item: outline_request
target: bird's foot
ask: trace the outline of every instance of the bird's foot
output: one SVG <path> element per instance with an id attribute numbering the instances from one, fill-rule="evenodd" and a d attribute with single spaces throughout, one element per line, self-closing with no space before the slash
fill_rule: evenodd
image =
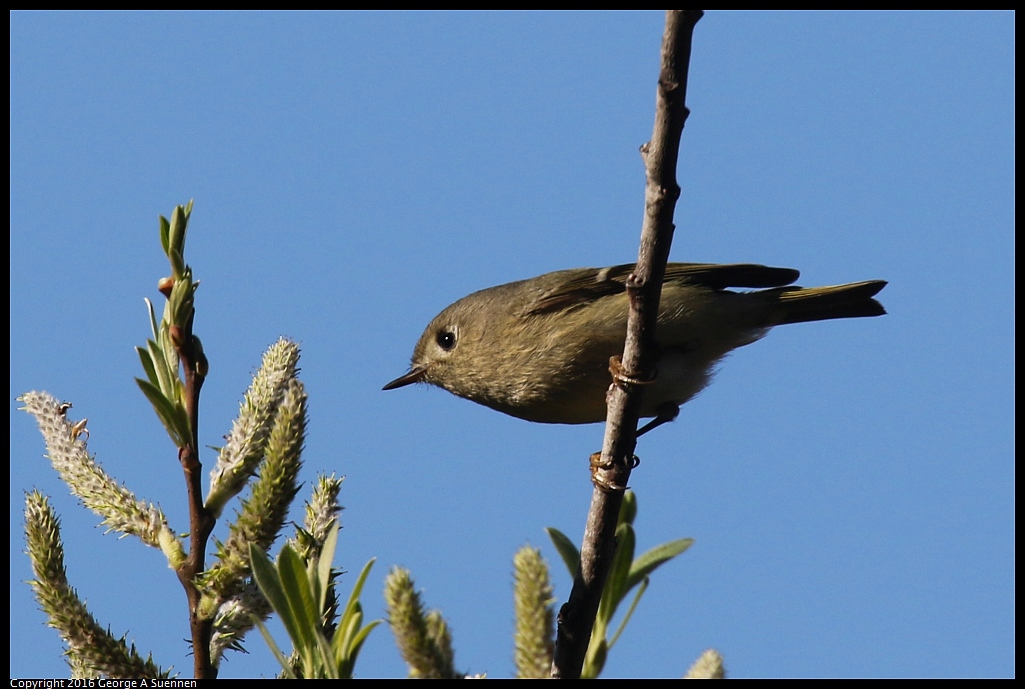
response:
<path id="1" fill-rule="evenodd" d="M 609 369 L 615 384 L 620 387 L 627 385 L 648 385 L 654 382 L 655 378 L 655 372 L 650 379 L 642 379 L 629 375 L 625 372 L 621 356 L 615 355 L 610 358 Z"/>
<path id="2" fill-rule="evenodd" d="M 589 459 L 592 483 L 598 488 L 606 492 L 621 492 L 627 490 L 628 486 L 616 484 L 610 479 L 611 475 L 610 471 L 613 467 L 612 462 L 602 462 L 602 452 L 596 452 L 591 455 Z M 636 455 L 632 455 L 629 460 L 629 469 L 631 470 L 640 465 L 640 459 Z"/>
<path id="3" fill-rule="evenodd" d="M 678 415 L 680 410 L 680 405 L 673 403 L 666 403 L 658 407 L 656 417 L 642 427 L 637 431 L 636 436 L 639 437 L 645 433 L 665 423 L 673 421 Z"/>

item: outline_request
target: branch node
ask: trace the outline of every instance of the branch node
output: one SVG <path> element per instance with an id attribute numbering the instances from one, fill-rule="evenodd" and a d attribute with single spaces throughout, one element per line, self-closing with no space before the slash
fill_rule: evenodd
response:
<path id="1" fill-rule="evenodd" d="M 641 378 L 638 374 L 626 371 L 620 355 L 614 355 L 610 360 L 609 369 L 616 386 L 624 389 L 628 386 L 632 385 L 637 386 L 644 386 L 652 384 L 658 374 L 654 370 L 649 378 Z"/>
<path id="2" fill-rule="evenodd" d="M 592 482 L 597 489 L 606 493 L 622 493 L 629 489 L 629 486 L 615 482 L 621 472 L 616 471 L 614 463 L 606 463 L 602 461 L 602 452 L 596 452 L 591 455 L 589 460 Z M 633 469 L 640 464 L 640 459 L 634 454 L 628 460 L 629 469 Z"/>

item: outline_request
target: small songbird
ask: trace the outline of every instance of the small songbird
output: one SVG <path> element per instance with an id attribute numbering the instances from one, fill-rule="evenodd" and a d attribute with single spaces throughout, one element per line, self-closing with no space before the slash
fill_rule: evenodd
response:
<path id="1" fill-rule="evenodd" d="M 610 267 L 563 270 L 482 290 L 454 302 L 430 322 L 415 347 L 409 372 L 383 386 L 386 391 L 420 381 L 436 385 L 454 394 L 519 418 L 535 422 L 574 424 L 600 422 L 606 419 L 606 393 L 611 382 L 610 358 L 623 353 L 628 313 L 626 280 L 634 268 L 634 263 Z M 730 265 L 669 263 L 663 281 L 656 338 L 659 348 L 655 379 L 643 392 L 641 416 L 671 420 L 680 406 L 707 386 L 714 368 L 731 350 L 759 340 L 772 326 L 821 320 L 885 315 L 884 307 L 873 298 L 887 283 L 879 280 L 810 288 L 791 285 L 800 276 L 797 270 L 749 264 Z M 758 291 L 734 292 L 727 288 L 754 288 Z"/>

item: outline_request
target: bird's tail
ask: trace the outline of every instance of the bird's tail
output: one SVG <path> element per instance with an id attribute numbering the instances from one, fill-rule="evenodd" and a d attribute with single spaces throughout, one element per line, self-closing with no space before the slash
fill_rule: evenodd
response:
<path id="1" fill-rule="evenodd" d="M 884 307 L 872 297 L 885 287 L 888 282 L 880 280 L 874 280 L 841 285 L 806 288 L 793 286 L 764 290 L 759 293 L 773 299 L 782 309 L 782 317 L 777 324 L 784 324 L 833 319 L 880 316 L 886 313 Z"/>

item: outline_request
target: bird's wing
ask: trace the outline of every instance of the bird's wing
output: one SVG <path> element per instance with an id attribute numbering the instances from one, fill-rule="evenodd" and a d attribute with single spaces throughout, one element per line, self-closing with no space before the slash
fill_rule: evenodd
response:
<path id="1" fill-rule="evenodd" d="M 778 287 L 791 284 L 797 280 L 800 274 L 796 269 L 772 267 L 756 264 L 719 264 L 669 263 L 667 267 L 663 282 L 679 281 L 701 286 L 715 290 L 723 290 L 731 287 L 748 288 L 761 288 Z"/>
<path id="2" fill-rule="evenodd" d="M 576 308 L 608 296 L 623 293 L 626 289 L 626 280 L 636 266 L 630 263 L 600 269 L 589 268 L 566 271 L 566 278 L 534 300 L 523 315 L 532 315 Z M 732 287 L 757 288 L 777 287 L 792 284 L 799 276 L 799 270 L 771 267 L 754 264 L 719 264 L 671 263 L 667 265 L 663 282 L 681 282 L 716 290 L 722 290 Z"/>
<path id="3" fill-rule="evenodd" d="M 590 303 L 600 298 L 625 292 L 625 283 L 635 264 L 625 264 L 602 269 L 588 268 L 564 271 L 565 278 L 542 293 L 531 304 L 527 310 L 526 315 L 540 314 L 576 308 Z"/>

